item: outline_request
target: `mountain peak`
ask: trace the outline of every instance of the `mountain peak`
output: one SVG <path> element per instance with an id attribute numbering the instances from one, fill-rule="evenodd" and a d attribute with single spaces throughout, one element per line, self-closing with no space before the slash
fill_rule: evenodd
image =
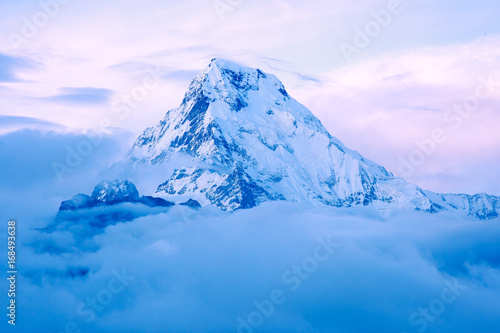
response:
<path id="1" fill-rule="evenodd" d="M 131 159 L 155 164 L 174 163 L 179 153 L 192 157 L 192 162 L 179 166 L 167 180 L 158 186 L 157 192 L 173 196 L 190 192 L 201 194 L 197 198 L 229 210 L 251 207 L 268 200 L 282 200 L 339 205 L 371 202 L 376 198 L 373 194 L 375 181 L 393 177 L 386 170 L 344 146 L 339 140 L 330 135 L 318 119 L 306 108 L 290 96 L 281 82 L 274 75 L 265 73 L 259 69 L 248 68 L 216 57 L 192 82 L 179 108 L 168 111 L 165 117 L 156 127 L 148 128 L 137 140 L 131 152 Z M 421 208 L 428 209 L 424 201 Z"/>
<path id="2" fill-rule="evenodd" d="M 231 106 L 232 111 L 239 111 L 247 106 L 248 94 L 251 91 L 267 90 L 267 93 L 282 95 L 285 97 L 289 97 L 282 82 L 272 74 L 267 74 L 258 69 L 243 66 L 234 62 L 215 57 L 206 68 L 193 80 L 185 97 L 183 103 L 187 103 L 191 100 L 197 100 L 203 96 L 214 101 L 217 100 L 222 101 Z"/>
<path id="3" fill-rule="evenodd" d="M 96 200 L 101 202 L 108 203 L 130 201 L 134 201 L 139 199 L 139 193 L 137 189 L 134 184 L 126 180 L 117 179 L 113 181 L 104 180 L 95 187 L 92 193 L 91 197 Z"/>

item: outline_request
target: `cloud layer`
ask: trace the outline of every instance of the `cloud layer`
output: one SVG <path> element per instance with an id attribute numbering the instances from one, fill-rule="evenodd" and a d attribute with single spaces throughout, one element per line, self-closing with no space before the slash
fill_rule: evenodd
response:
<path id="1" fill-rule="evenodd" d="M 132 222 L 111 226 L 71 254 L 60 255 L 36 252 L 50 239 L 71 248 L 73 243 L 71 235 L 63 232 L 47 235 L 30 232 L 31 247 L 22 251 L 25 273 L 19 285 L 22 301 L 19 325 L 27 331 L 41 326 L 47 331 L 63 331 L 67 322 L 74 322 L 82 331 L 161 332 L 230 332 L 255 330 L 265 332 L 357 332 L 400 331 L 415 332 L 424 329 L 429 332 L 470 332 L 471 328 L 492 333 L 500 324 L 496 311 L 499 305 L 500 277 L 497 239 L 500 235 L 498 224 L 461 221 L 442 215 L 406 214 L 380 220 L 375 212 L 368 210 L 313 209 L 289 204 L 266 204 L 255 209 L 231 214 L 209 209 L 196 211 L 176 206 L 166 213 L 140 218 Z M 129 280 L 121 290 L 113 280 L 117 274 Z M 269 301 L 277 290 L 281 292 L 281 301 L 271 307 Z M 441 297 L 447 300 L 444 311 L 439 306 Z M 331 253 L 322 244 L 334 242 Z M 112 283 L 120 292 L 106 292 Z M 319 246 L 321 260 L 313 261 Z M 428 317 L 420 314 L 420 308 L 429 310 Z M 39 311 L 40 307 L 46 309 L 42 317 Z"/>

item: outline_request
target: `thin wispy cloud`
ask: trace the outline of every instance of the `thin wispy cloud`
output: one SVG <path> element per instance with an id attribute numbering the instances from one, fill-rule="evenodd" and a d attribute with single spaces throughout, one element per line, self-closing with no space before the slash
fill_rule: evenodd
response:
<path id="1" fill-rule="evenodd" d="M 6 134 L 10 132 L 13 132 L 24 129 L 41 130 L 45 131 L 56 130 L 63 130 L 66 128 L 62 125 L 40 119 L 27 117 L 15 116 L 8 116 L 0 115 L 0 134 Z"/>
<path id="2" fill-rule="evenodd" d="M 56 95 L 44 98 L 45 100 L 53 102 L 62 103 L 76 104 L 81 105 L 104 104 L 109 102 L 114 92 L 108 89 L 99 88 L 81 87 L 64 87 L 60 89 L 60 93 Z"/>

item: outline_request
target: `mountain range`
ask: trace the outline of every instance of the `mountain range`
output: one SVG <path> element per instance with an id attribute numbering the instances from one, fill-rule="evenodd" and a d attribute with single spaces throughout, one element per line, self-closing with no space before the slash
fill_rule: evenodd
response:
<path id="1" fill-rule="evenodd" d="M 371 206 L 382 212 L 407 209 L 436 213 L 442 211 L 453 211 L 480 219 L 496 218 L 500 211 L 500 197 L 483 194 L 441 194 L 423 190 L 388 171 L 383 167 L 347 147 L 338 139 L 330 134 L 314 114 L 288 94 L 283 84 L 276 76 L 220 59 L 213 59 L 208 66 L 195 77 L 178 108 L 169 111 L 157 125 L 146 129 L 136 140 L 127 158 L 121 164 L 133 169 L 147 170 L 153 167 L 165 170 L 162 181 L 149 190 L 157 197 L 176 202 L 188 199 L 198 201 L 202 206 L 213 205 L 228 211 L 254 207 L 266 201 L 281 201 L 305 203 L 314 206 L 334 206 L 338 207 Z"/>

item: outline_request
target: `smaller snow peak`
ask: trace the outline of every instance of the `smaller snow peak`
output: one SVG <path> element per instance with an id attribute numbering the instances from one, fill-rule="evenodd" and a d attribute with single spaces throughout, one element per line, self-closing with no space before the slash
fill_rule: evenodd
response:
<path id="1" fill-rule="evenodd" d="M 117 179 L 113 181 L 104 180 L 95 187 L 93 192 L 91 196 L 92 199 L 103 202 L 111 202 L 130 201 L 134 201 L 139 199 L 139 194 L 137 189 L 134 184 L 126 180 Z"/>
<path id="2" fill-rule="evenodd" d="M 96 207 L 111 206 L 124 203 L 129 203 L 142 204 L 151 207 L 172 207 L 174 204 L 161 198 L 146 196 L 141 197 L 135 185 L 130 181 L 118 179 L 114 181 L 105 180 L 98 184 L 94 189 L 91 196 L 80 194 L 75 195 L 72 199 L 62 202 L 59 211 L 73 211 L 83 209 L 87 209 Z"/>

